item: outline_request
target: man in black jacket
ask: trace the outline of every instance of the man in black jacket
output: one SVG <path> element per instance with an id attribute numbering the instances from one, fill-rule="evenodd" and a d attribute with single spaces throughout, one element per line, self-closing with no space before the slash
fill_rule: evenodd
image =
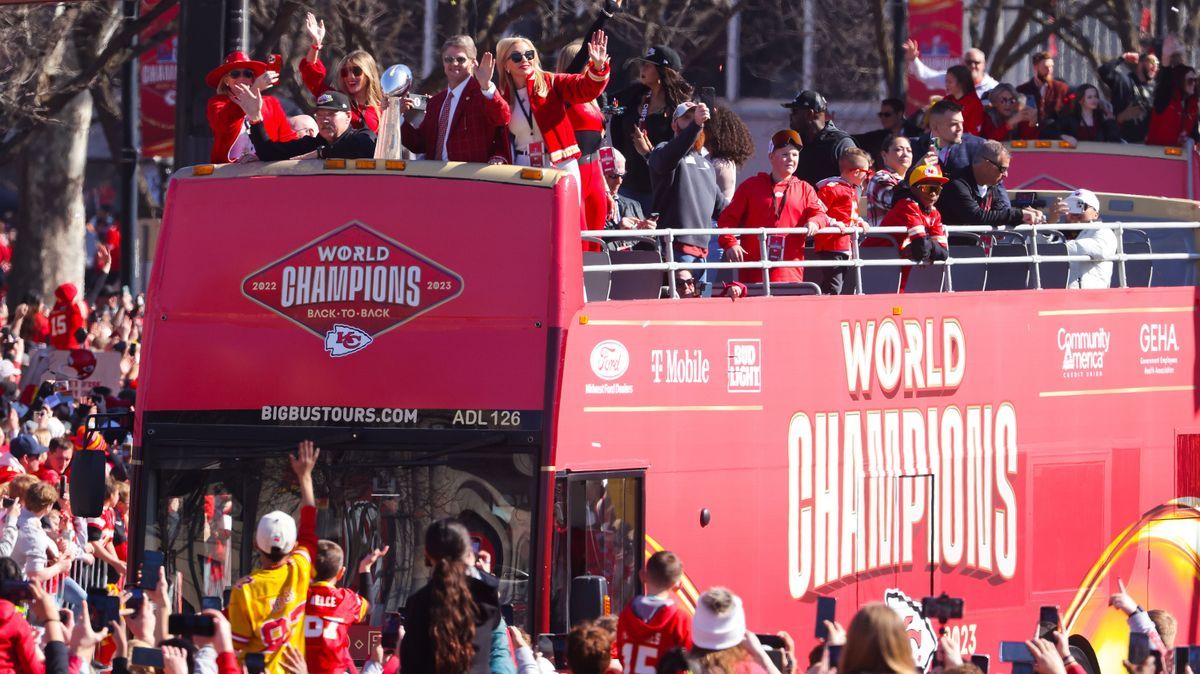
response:
<path id="1" fill-rule="evenodd" d="M 805 147 L 800 151 L 799 163 L 794 175 L 814 186 L 822 180 L 840 175 L 839 159 L 846 149 L 857 147 L 854 141 L 848 133 L 837 128 L 828 117 L 827 102 L 817 91 L 803 90 L 792 101 L 781 105 L 791 110 L 789 126 L 801 136 Z"/>
<path id="2" fill-rule="evenodd" d="M 1006 199 L 1000 200 L 998 192 L 999 183 L 1007 173 L 1011 160 L 1010 152 L 1000 143 L 995 141 L 984 141 L 972 165 L 956 173 L 945 187 L 937 205 L 945 225 L 984 225 L 999 227 L 1044 223 L 1046 219 L 1042 212 L 1031 208 L 1013 208 Z"/>
<path id="3" fill-rule="evenodd" d="M 962 106 L 950 100 L 942 99 L 932 106 L 929 113 L 929 133 L 910 139 L 914 165 L 933 162 L 934 155 L 944 175 L 948 176 L 969 170 L 976 160 L 985 142 L 983 138 L 964 132 Z M 1004 185 L 995 185 L 993 198 L 998 205 L 1007 207 L 1011 204 Z"/>
<path id="4" fill-rule="evenodd" d="M 263 127 L 261 110 L 262 100 L 260 93 L 243 85 L 236 85 L 231 96 L 246 113 L 246 118 L 250 125 L 249 135 L 254 145 L 257 156 L 264 161 L 273 161 L 286 159 L 339 158 L 345 159 L 370 158 L 374 156 L 376 137 L 375 133 L 366 128 L 354 129 L 350 127 L 350 105 L 348 97 L 343 93 L 332 90 L 319 95 L 314 115 L 318 126 L 318 135 L 311 137 L 302 137 L 292 141 L 280 142 L 269 139 Z"/>
<path id="5" fill-rule="evenodd" d="M 1100 79 L 1109 89 L 1112 95 L 1111 100 L 1116 119 L 1120 125 L 1122 138 L 1129 143 L 1145 143 L 1154 98 L 1155 78 L 1159 68 L 1159 61 L 1154 54 L 1137 54 L 1131 52 L 1100 66 L 1097 71 Z"/>

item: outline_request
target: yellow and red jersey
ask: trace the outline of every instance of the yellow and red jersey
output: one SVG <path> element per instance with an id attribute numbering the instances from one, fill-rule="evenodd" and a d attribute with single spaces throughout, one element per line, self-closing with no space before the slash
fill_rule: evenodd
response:
<path id="1" fill-rule="evenodd" d="M 309 589 L 304 628 L 306 647 L 305 655 L 310 674 L 341 674 L 349 669 L 347 663 L 351 661 L 349 653 L 349 626 L 362 621 L 366 617 L 370 602 L 348 588 L 339 588 L 328 582 L 316 582 Z"/>
<path id="2" fill-rule="evenodd" d="M 264 653 L 267 674 L 286 674 L 281 661 L 283 646 L 290 644 L 303 654 L 305 647 L 303 623 L 317 541 L 316 534 L 316 512 L 314 507 L 303 507 L 301 513 L 297 546 L 279 566 L 256 570 L 233 586 L 228 610 L 234 644 L 241 660 L 248 653 Z"/>

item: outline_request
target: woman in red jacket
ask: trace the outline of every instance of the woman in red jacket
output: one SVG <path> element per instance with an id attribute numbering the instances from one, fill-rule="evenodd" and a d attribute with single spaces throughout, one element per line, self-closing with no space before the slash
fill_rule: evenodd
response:
<path id="1" fill-rule="evenodd" d="M 984 122 L 984 106 L 975 91 L 973 80 L 969 69 L 964 65 L 951 66 L 947 71 L 945 78 L 945 83 L 948 99 L 960 104 L 963 108 L 964 132 L 979 136 Z"/>
<path id="2" fill-rule="evenodd" d="M 351 101 L 351 128 L 367 128 L 377 133 L 384 97 L 380 82 L 380 71 L 374 58 L 364 50 L 352 51 L 342 58 L 337 69 L 337 84 L 332 87 L 326 83 L 326 68 L 317 55 L 322 47 L 325 30 L 323 19 L 319 22 L 310 11 L 306 19 L 306 29 L 312 41 L 307 55 L 300 61 L 299 70 L 305 85 L 316 98 L 332 88 L 346 94 Z"/>
<path id="3" fill-rule="evenodd" d="M 210 160 L 216 164 L 233 162 L 254 151 L 249 139 L 247 127 L 244 122 L 245 113 L 229 94 L 233 85 L 238 83 L 249 84 L 260 92 L 272 86 L 278 79 L 278 74 L 267 70 L 267 64 L 252 60 L 243 52 L 233 52 L 227 56 L 223 64 L 209 73 L 206 78 L 206 83 L 217 90 L 217 95 L 209 99 L 207 106 L 207 116 L 214 139 Z M 298 138 L 288 122 L 287 115 L 274 97 L 262 95 L 264 124 L 268 137 L 275 141 L 289 141 Z"/>
<path id="4" fill-rule="evenodd" d="M 588 45 L 590 61 L 584 74 L 553 74 L 542 70 L 538 54 L 530 41 L 522 37 L 502 38 L 497 47 L 497 61 L 504 65 L 499 81 L 499 91 L 513 111 L 508 127 L 511 156 L 515 165 L 555 168 L 570 172 L 581 185 L 578 159 L 583 156 L 566 109 L 572 104 L 585 104 L 595 100 L 607 85 L 610 72 L 606 35 L 599 30 Z"/>
<path id="5" fill-rule="evenodd" d="M 575 139 L 580 148 L 581 156 L 578 161 L 581 178 L 581 193 L 585 222 L 589 230 L 604 229 L 608 204 L 607 187 L 599 158 L 599 154 L 605 131 L 605 119 L 600 107 L 594 100 L 584 103 L 566 105 L 567 117 L 575 132 Z M 557 72 L 566 74 L 570 65 L 584 45 L 581 39 L 567 45 L 560 51 L 557 63 Z"/>
<path id="6" fill-rule="evenodd" d="M 1146 142 L 1147 145 L 1180 146 L 1184 145 L 1187 139 L 1197 137 L 1198 106 L 1197 91 L 1197 72 L 1189 66 L 1179 65 L 1164 68 L 1159 72 Z"/>

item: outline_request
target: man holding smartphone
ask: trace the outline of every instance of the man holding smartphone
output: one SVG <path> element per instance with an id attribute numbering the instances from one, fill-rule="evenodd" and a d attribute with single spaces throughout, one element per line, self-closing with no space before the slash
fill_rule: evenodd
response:
<path id="1" fill-rule="evenodd" d="M 262 652 L 266 660 L 266 671 L 272 674 L 286 674 L 284 653 L 289 647 L 302 656 L 304 652 L 304 613 L 317 546 L 315 500 L 311 473 L 321 452 L 311 441 L 303 441 L 289 460 L 299 483 L 301 500 L 299 532 L 290 514 L 276 511 L 264 515 L 258 523 L 255 541 L 259 554 L 260 568 L 241 580 L 232 588 L 228 610 L 234 644 L 243 660 L 247 653 Z"/>

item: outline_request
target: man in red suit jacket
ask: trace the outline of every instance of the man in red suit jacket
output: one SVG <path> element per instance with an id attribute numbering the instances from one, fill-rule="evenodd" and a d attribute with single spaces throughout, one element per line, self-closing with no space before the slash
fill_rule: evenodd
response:
<path id="1" fill-rule="evenodd" d="M 1041 51 L 1033 55 L 1034 78 L 1017 87 L 1017 93 L 1034 98 L 1038 112 L 1038 122 L 1039 126 L 1056 117 L 1063 111 L 1069 91 L 1067 83 L 1054 79 L 1055 60 L 1048 52 Z"/>
<path id="2" fill-rule="evenodd" d="M 430 98 L 424 118 L 418 128 L 405 122 L 402 133 L 403 144 L 412 152 L 425 154 L 425 159 L 484 163 L 506 163 L 497 141 L 499 129 L 507 127 L 512 111 L 491 80 L 495 67 L 492 53 L 484 54 L 482 61 L 477 61 L 477 51 L 473 40 L 467 36 L 453 36 L 445 42 L 442 49 L 442 60 L 449 87 Z M 406 114 L 411 108 L 411 103 L 406 97 L 401 103 Z"/>

